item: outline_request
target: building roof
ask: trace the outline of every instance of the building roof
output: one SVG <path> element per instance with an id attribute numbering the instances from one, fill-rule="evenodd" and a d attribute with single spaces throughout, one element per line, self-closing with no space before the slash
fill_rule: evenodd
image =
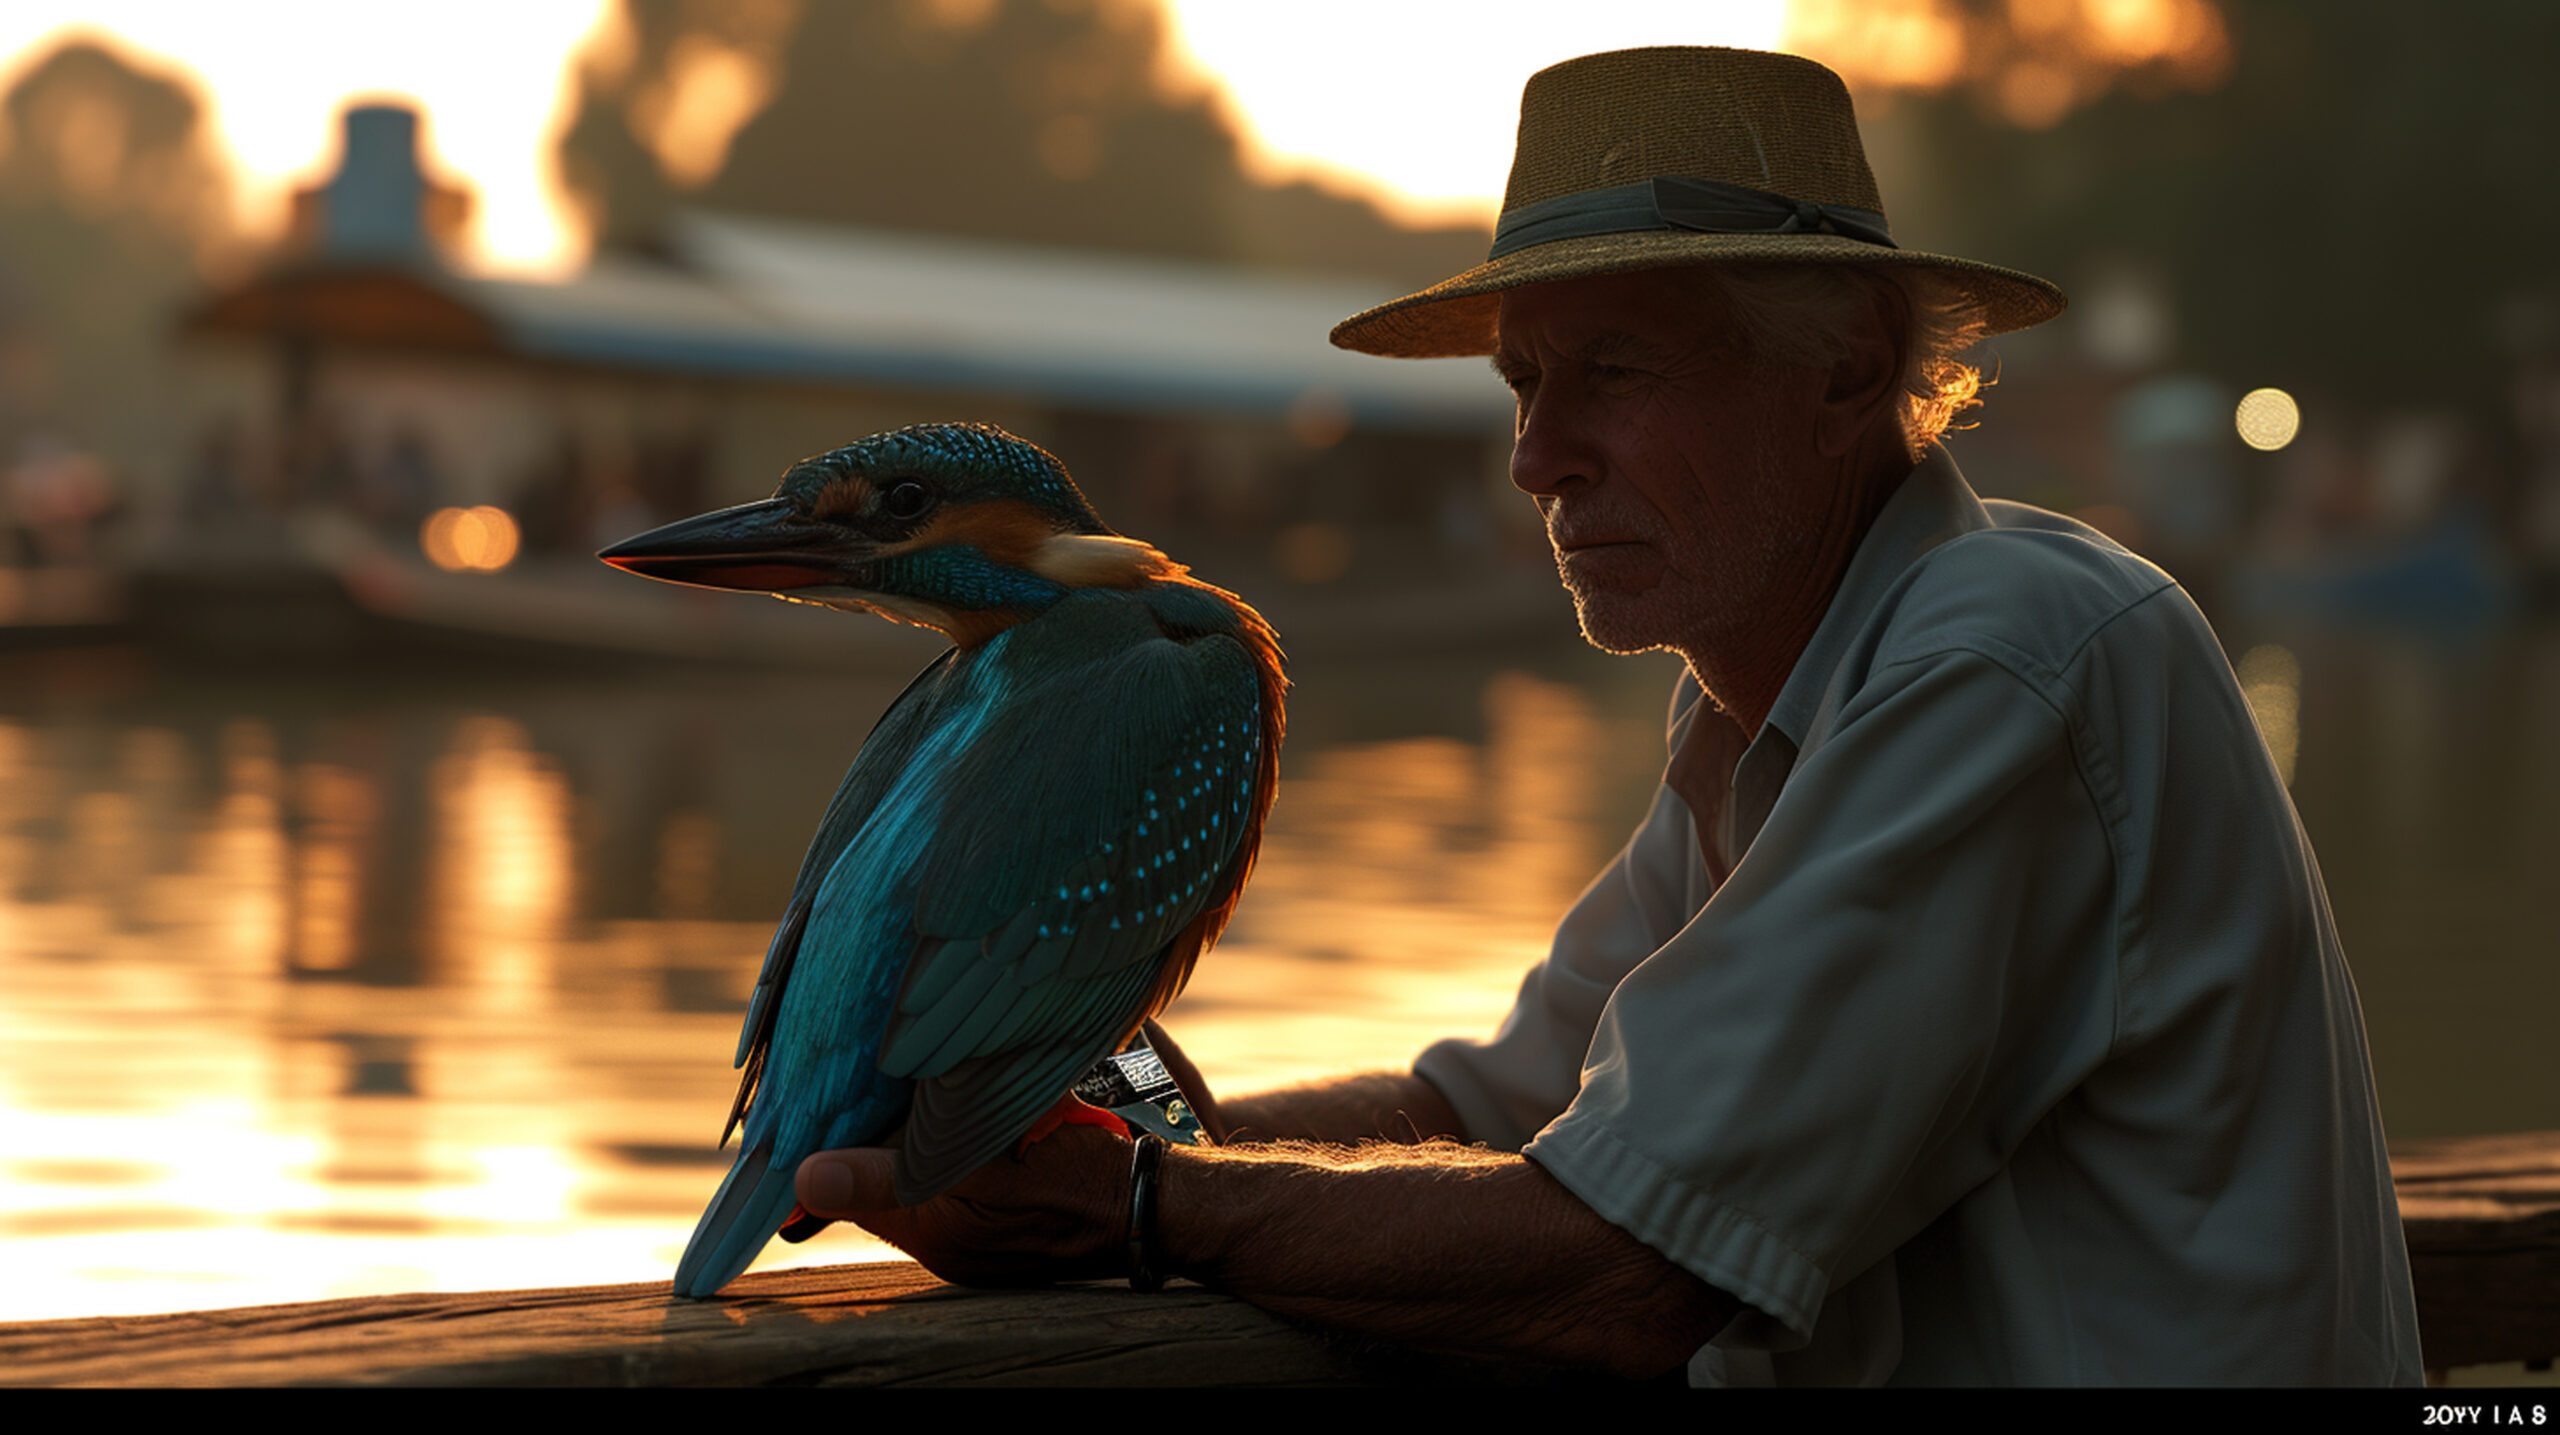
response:
<path id="1" fill-rule="evenodd" d="M 324 340 L 505 352 L 545 360 L 714 377 L 995 392 L 1086 407 L 1283 414 L 1312 395 L 1370 427 L 1477 432 L 1507 424 L 1511 400 L 1476 361 L 1384 361 L 1331 348 L 1330 325 L 1399 292 L 1389 281 L 1299 276 L 1195 263 L 699 212 L 676 217 L 664 261 L 609 252 L 561 283 L 472 278 L 429 267 L 370 268 L 361 276 L 325 262 L 278 271 L 206 304 L 193 326 L 214 332 L 297 332 Z M 413 336 L 390 314 L 443 315 Z M 483 320 L 485 339 L 465 344 L 466 314 Z"/>

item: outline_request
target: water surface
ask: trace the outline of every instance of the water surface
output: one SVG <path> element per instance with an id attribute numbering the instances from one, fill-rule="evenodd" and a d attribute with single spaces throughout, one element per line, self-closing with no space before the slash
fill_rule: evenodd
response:
<path id="1" fill-rule="evenodd" d="M 391 1291 L 583 1284 L 664 1278 L 725 1162 L 710 1149 L 730 1097 L 737 1016 L 809 831 L 862 734 L 910 674 L 901 669 L 837 676 L 400 665 L 239 673 L 104 650 L 0 655 L 0 1228 L 8 1250 L 0 1319 L 186 1309 Z M 1670 664 L 1559 646 L 1300 670 L 1281 798 L 1240 917 L 1168 1020 L 1222 1091 L 1243 1091 L 1351 1068 L 1399 1066 L 1438 1035 L 1490 1032 L 1557 918 L 1641 813 L 1658 772 Z M 2231 643 L 2295 777 L 2364 1000 L 2393 1136 L 2560 1126 L 2552 924 L 2532 898 L 2560 862 L 2560 641 L 2546 631 L 2473 638 L 2268 632 Z M 842 1262 L 882 1252 L 840 1227 L 766 1264 Z"/>

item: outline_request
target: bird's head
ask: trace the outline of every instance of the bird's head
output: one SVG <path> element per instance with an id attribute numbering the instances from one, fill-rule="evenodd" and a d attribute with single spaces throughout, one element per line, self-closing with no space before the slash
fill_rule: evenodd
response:
<path id="1" fill-rule="evenodd" d="M 792 465 L 771 498 L 679 521 L 616 544 L 598 554 L 605 562 L 644 576 L 699 586 L 768 592 L 788 599 L 870 611 L 939 629 L 969 647 L 1084 586 L 1132 587 L 1176 571 L 1154 548 L 1106 529 L 1056 457 L 1000 428 L 973 423 L 919 425 L 876 435 Z"/>

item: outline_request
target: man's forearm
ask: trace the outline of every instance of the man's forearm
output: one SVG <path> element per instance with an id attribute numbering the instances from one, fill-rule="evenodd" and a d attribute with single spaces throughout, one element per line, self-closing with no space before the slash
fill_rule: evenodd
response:
<path id="1" fill-rule="evenodd" d="M 1159 1239 L 1170 1269 L 1281 1314 L 1424 1347 L 1483 1353 L 1507 1352 L 1632 1376 L 1658 1375 L 1678 1366 L 1733 1315 L 1733 1301 L 1598 1216 L 1535 1164 L 1515 1155 L 1439 1142 L 1416 1147 L 1280 1145 L 1166 1153 L 1158 1213 Z"/>
<path id="2" fill-rule="evenodd" d="M 1369 1139 L 1411 1144 L 1437 1137 L 1466 1137 L 1457 1115 L 1434 1085 L 1411 1072 L 1377 1072 L 1344 1077 L 1220 1103 L 1227 1142 L 1309 1141 L 1347 1144 Z"/>
<path id="3" fill-rule="evenodd" d="M 1277 1313 L 1407 1344 L 1487 1355 L 1507 1354 L 1643 1377 L 1673 1370 L 1733 1314 L 1733 1301 L 1603 1219 L 1528 1159 L 1445 1140 L 1405 1146 L 1374 1139 L 1359 1145 L 1298 1142 L 1167 1148 L 1159 1156 L 1154 1225 L 1158 1271 L 1198 1279 Z M 1132 1168 L 1128 1143 L 1091 1125 L 1067 1125 L 1014 1158 L 990 1162 L 948 1194 L 911 1208 L 895 1204 L 894 1151 L 876 1148 L 822 1153 L 800 1167 L 798 1196 L 812 1213 L 855 1219 L 947 1279 L 966 1284 L 1009 1285 L 1107 1277 L 1126 1271 Z"/>

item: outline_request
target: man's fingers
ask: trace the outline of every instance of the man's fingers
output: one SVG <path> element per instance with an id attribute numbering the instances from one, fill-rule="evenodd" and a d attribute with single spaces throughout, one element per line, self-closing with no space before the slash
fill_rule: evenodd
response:
<path id="1" fill-rule="evenodd" d="M 840 1219 L 895 1209 L 894 1152 L 876 1147 L 821 1152 L 804 1159 L 795 1175 L 795 1193 L 802 1206 L 811 1213 Z"/>

